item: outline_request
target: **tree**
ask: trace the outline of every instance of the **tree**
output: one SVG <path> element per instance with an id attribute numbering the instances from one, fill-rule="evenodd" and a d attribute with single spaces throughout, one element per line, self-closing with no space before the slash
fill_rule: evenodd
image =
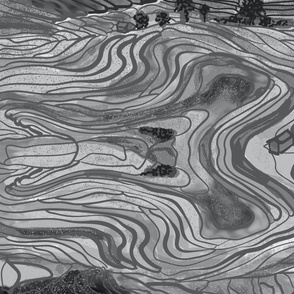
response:
<path id="1" fill-rule="evenodd" d="M 139 29 L 137 30 L 143 29 L 147 27 L 149 23 L 149 18 L 147 14 L 142 11 L 140 11 L 136 13 L 133 17 L 133 18 L 136 22 L 136 26 L 135 24 L 136 29 Z"/>
<path id="2" fill-rule="evenodd" d="M 203 17 L 203 21 L 205 22 L 206 20 L 206 16 L 209 11 L 210 11 L 210 7 L 208 5 L 204 4 L 205 5 L 202 5 L 200 9 L 199 10 L 199 11 Z"/>
<path id="3" fill-rule="evenodd" d="M 171 23 L 170 22 L 171 18 L 170 18 L 168 13 L 163 11 L 159 11 L 156 15 L 155 21 L 160 25 L 158 26 L 163 26 L 163 25 Z"/>

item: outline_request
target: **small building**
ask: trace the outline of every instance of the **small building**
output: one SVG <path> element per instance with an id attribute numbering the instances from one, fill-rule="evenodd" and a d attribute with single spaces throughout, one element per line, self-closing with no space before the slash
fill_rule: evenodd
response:
<path id="1" fill-rule="evenodd" d="M 269 153 L 276 155 L 279 155 L 285 152 L 294 145 L 294 137 L 293 133 L 289 130 L 285 130 L 280 134 L 275 137 L 268 140 L 265 142 L 269 145 L 268 146 Z"/>
<path id="2" fill-rule="evenodd" d="M 116 30 L 121 33 L 125 33 L 124 34 L 130 31 L 136 30 L 135 29 L 135 25 L 133 24 L 134 23 L 121 21 L 117 23 L 117 27 Z"/>

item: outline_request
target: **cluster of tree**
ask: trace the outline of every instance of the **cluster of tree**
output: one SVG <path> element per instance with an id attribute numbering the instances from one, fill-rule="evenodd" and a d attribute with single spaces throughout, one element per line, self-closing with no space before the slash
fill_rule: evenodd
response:
<path id="1" fill-rule="evenodd" d="M 195 5 L 196 4 L 192 1 L 194 0 L 177 0 L 176 2 L 176 6 L 174 10 L 175 12 L 179 12 L 183 11 L 185 17 L 185 21 L 188 22 L 189 20 L 189 15 L 191 11 L 196 10 Z M 200 7 L 198 10 L 201 15 L 204 22 L 206 21 L 206 17 L 209 11 L 210 11 L 210 7 L 208 5 L 204 4 L 200 6 Z"/>
<path id="2" fill-rule="evenodd" d="M 189 20 L 189 16 L 190 12 L 196 9 L 193 0 L 176 0 L 174 12 L 183 12 L 185 19 L 186 22 L 190 21 Z M 142 11 L 138 11 L 133 17 L 136 23 L 135 26 L 137 30 L 140 30 L 146 28 L 149 24 L 149 19 L 148 15 L 144 12 Z M 160 11 L 156 14 L 155 22 L 156 21 L 160 27 L 170 23 L 171 18 L 170 17 L 168 12 Z M 200 6 L 198 10 L 204 22 L 206 21 L 206 17 L 209 11 L 210 11 L 210 7 L 205 4 Z"/>
<path id="3" fill-rule="evenodd" d="M 189 13 L 195 9 L 195 6 L 193 0 L 177 0 L 176 2 L 176 6 L 174 10 L 176 12 L 178 12 L 183 11 L 185 18 L 186 22 L 190 21 L 189 20 Z"/>
<path id="4" fill-rule="evenodd" d="M 168 165 L 161 164 L 159 165 L 158 165 L 154 168 L 148 169 L 144 172 L 140 174 L 140 176 L 151 175 L 149 176 L 158 177 L 174 177 L 176 174 L 176 168 L 172 166 Z"/>
<path id="5" fill-rule="evenodd" d="M 136 23 L 135 26 L 137 30 L 140 30 L 146 28 L 149 24 L 149 19 L 148 15 L 144 12 L 142 11 L 138 11 L 133 17 Z M 170 23 L 171 18 L 169 17 L 169 13 L 162 11 L 158 11 L 160 12 L 157 12 L 155 20 L 157 22 L 159 26 L 163 26 Z"/>
<path id="6" fill-rule="evenodd" d="M 241 17 L 237 15 L 238 16 L 231 16 L 228 18 L 223 18 L 219 19 L 215 18 L 214 20 L 220 23 L 226 24 L 227 23 L 236 23 L 246 25 L 258 25 L 266 27 L 282 26 L 286 26 L 288 25 L 288 21 L 286 20 L 275 20 L 268 16 L 264 16 L 258 19 L 258 22 L 256 22 L 256 19 Z"/>
<path id="7" fill-rule="evenodd" d="M 155 139 L 160 142 L 165 142 L 173 138 L 174 134 L 174 131 L 171 129 L 167 129 L 159 127 L 153 128 L 155 127 L 151 127 L 145 126 L 147 127 L 141 127 L 139 128 L 139 132 L 142 134 L 151 136 Z"/>
<path id="8" fill-rule="evenodd" d="M 262 0 L 243 0 L 241 5 L 239 6 L 237 14 L 231 16 L 226 18 L 214 18 L 215 21 L 225 24 L 230 23 L 236 23 L 246 25 L 258 25 L 266 27 L 281 26 L 288 26 L 288 20 L 276 20 L 268 16 L 264 8 L 264 4 Z M 185 20 L 187 23 L 189 20 L 189 15 L 192 11 L 196 10 L 195 3 L 191 0 L 176 0 L 174 12 L 183 12 Z M 135 14 L 133 18 L 136 22 L 136 29 L 143 29 L 147 27 L 149 23 L 149 18 L 147 14 L 142 11 L 140 11 Z M 155 21 L 157 22 L 159 26 L 163 26 L 170 23 L 171 18 L 170 18 L 168 13 L 163 11 L 159 11 L 156 15 Z M 197 8 L 199 12 L 204 23 L 211 8 L 206 4 L 204 4 Z"/>
<path id="9" fill-rule="evenodd" d="M 214 20 L 220 23 L 226 24 L 227 23 L 235 23 L 247 25 L 260 25 L 266 27 L 280 26 L 284 26 L 288 24 L 288 20 L 277 20 L 277 21 L 270 17 L 266 15 L 266 11 L 265 11 L 263 6 L 264 4 L 262 0 L 243 0 L 242 4 L 239 8 L 238 13 L 234 15 L 227 18 L 215 18 Z"/>

